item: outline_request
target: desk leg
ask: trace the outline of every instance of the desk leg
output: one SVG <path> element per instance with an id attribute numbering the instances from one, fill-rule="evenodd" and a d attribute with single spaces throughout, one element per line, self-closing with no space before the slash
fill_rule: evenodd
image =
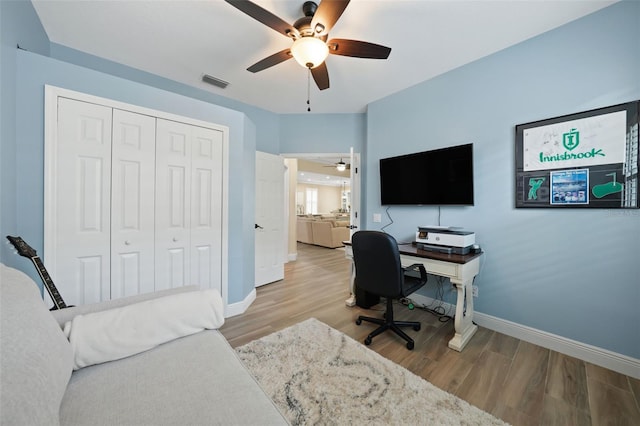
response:
<path id="1" fill-rule="evenodd" d="M 356 276 L 355 264 L 352 258 L 351 264 L 351 268 L 350 285 L 349 289 L 350 293 L 350 297 L 344 302 L 347 306 L 351 307 L 355 306 L 356 302 L 355 297 L 355 274 Z"/>
<path id="2" fill-rule="evenodd" d="M 473 322 L 473 306 L 472 287 L 473 279 L 467 280 L 463 282 L 457 282 L 452 279 L 451 281 L 455 286 L 457 290 L 457 296 L 455 320 L 454 322 L 455 328 L 455 336 L 449 341 L 448 346 L 454 350 L 461 351 L 475 333 L 478 327 Z"/>

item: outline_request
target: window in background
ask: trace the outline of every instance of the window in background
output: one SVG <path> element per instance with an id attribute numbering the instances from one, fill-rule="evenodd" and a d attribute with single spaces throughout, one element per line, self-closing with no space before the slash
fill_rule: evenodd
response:
<path id="1" fill-rule="evenodd" d="M 305 214 L 304 196 L 304 192 L 302 191 L 297 191 L 296 194 L 296 214 L 299 215 Z"/>
<path id="2" fill-rule="evenodd" d="M 313 188 L 306 188 L 306 214 L 318 214 L 318 193 L 317 189 Z"/>

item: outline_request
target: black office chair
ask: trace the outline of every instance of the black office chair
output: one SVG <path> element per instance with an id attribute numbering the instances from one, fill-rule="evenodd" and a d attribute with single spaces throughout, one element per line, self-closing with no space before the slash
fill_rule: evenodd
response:
<path id="1" fill-rule="evenodd" d="M 358 326 L 364 321 L 381 325 L 377 329 L 370 333 L 364 341 L 365 345 L 370 345 L 373 337 L 389 329 L 407 341 L 406 347 L 410 350 L 414 348 L 414 340 L 401 330 L 400 327 L 412 327 L 416 331 L 420 330 L 420 322 L 394 321 L 392 299 L 399 299 L 407 296 L 426 284 L 427 280 L 427 274 L 423 264 L 414 264 L 407 268 L 402 268 L 397 243 L 393 237 L 383 232 L 375 231 L 358 231 L 353 235 L 352 240 L 353 257 L 356 270 L 356 286 L 366 292 L 386 298 L 386 311 L 384 315 L 384 319 L 361 316 L 355 321 Z"/>

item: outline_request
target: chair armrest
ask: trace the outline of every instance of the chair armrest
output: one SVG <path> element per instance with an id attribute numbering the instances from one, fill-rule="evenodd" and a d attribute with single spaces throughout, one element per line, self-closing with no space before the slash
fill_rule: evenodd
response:
<path id="1" fill-rule="evenodd" d="M 416 263 L 404 268 L 403 267 L 404 274 L 410 276 L 417 278 L 419 278 L 422 280 L 427 281 L 427 273 L 425 268 L 423 264 L 419 263 Z M 418 275 L 419 272 L 419 277 Z"/>

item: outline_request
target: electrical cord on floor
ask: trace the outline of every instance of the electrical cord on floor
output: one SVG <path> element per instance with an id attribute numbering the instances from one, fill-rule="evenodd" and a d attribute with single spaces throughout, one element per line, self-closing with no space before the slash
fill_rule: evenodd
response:
<path id="1" fill-rule="evenodd" d="M 445 278 L 441 277 L 436 277 L 436 293 L 432 303 L 428 305 L 419 305 L 409 298 L 404 298 L 400 299 L 400 303 L 412 309 L 417 308 L 430 313 L 438 318 L 440 322 L 446 322 L 455 318 L 451 314 L 450 316 L 449 310 L 445 309 L 444 304 L 444 284 Z"/>
<path id="2" fill-rule="evenodd" d="M 454 318 L 446 313 L 444 307 L 440 306 L 436 306 L 435 308 L 431 308 L 427 306 L 423 305 L 415 304 L 411 299 L 407 298 L 402 298 L 399 302 L 403 305 L 409 307 L 409 309 L 418 309 L 423 310 L 430 313 L 438 318 L 440 322 L 448 322 Z"/>
<path id="3" fill-rule="evenodd" d="M 438 318 L 440 322 L 447 322 L 454 319 L 455 315 L 450 315 L 451 305 L 447 310 L 444 306 L 444 283 L 446 278 L 437 276 L 439 277 L 434 277 L 436 281 L 436 293 L 432 303 L 428 305 L 424 305 L 416 304 L 411 298 L 401 298 L 397 300 L 393 300 L 394 304 L 400 304 L 407 307 L 411 310 L 415 309 L 419 309 L 430 313 Z M 386 312 L 386 298 L 381 297 L 378 305 L 367 308 L 369 310 L 379 312 Z M 383 308 L 373 308 L 379 305 Z"/>

